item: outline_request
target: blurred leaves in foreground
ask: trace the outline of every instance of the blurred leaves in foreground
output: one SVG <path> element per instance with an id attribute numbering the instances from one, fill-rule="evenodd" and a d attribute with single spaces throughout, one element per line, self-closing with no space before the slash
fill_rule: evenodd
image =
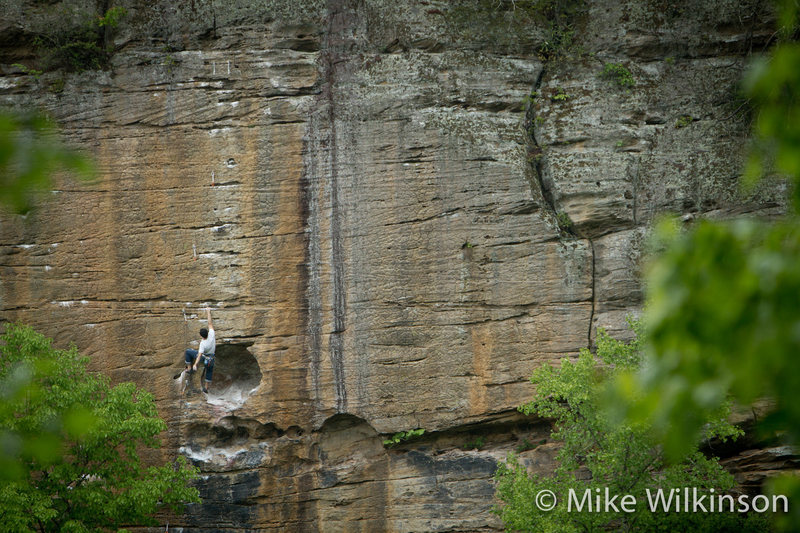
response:
<path id="1" fill-rule="evenodd" d="M 0 110 L 0 208 L 4 207 L 15 213 L 25 213 L 33 207 L 35 195 L 50 188 L 53 175 L 61 171 L 67 171 L 80 178 L 89 179 L 95 174 L 90 159 L 67 147 L 58 139 L 57 130 L 53 122 L 43 114 L 31 111 L 19 112 L 7 110 Z"/>
<path id="2" fill-rule="evenodd" d="M 652 421 L 668 456 L 676 460 L 691 450 L 702 436 L 706 415 L 732 398 L 745 405 L 762 396 L 774 401 L 774 409 L 760 427 L 775 432 L 796 448 L 800 442 L 800 352 L 800 162 L 800 45 L 795 41 L 798 24 L 798 0 L 784 0 L 778 4 L 782 38 L 769 55 L 756 62 L 744 83 L 756 111 L 751 157 L 745 170 L 746 185 L 775 172 L 788 179 L 791 189 L 790 212 L 779 221 L 739 220 L 723 222 L 701 221 L 685 232 L 666 221 L 655 230 L 658 251 L 647 269 L 645 284 L 647 293 L 644 321 L 649 340 L 646 361 L 641 371 L 620 376 L 616 386 L 616 400 L 609 403 L 618 420 Z M 800 477 L 784 476 L 772 481 L 771 490 L 790 497 L 790 516 L 776 517 L 779 526 L 800 531 Z"/>

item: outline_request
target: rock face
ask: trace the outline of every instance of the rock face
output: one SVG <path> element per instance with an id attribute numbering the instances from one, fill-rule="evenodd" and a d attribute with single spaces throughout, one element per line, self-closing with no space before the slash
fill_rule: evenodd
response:
<path id="1" fill-rule="evenodd" d="M 29 76 L 10 64 L 31 58 L 30 36 L 53 14 L 40 4 L 3 3 L 1 20 L 18 40 L 3 42 L 0 102 L 14 106 L 41 105 L 59 121 L 67 141 L 91 152 L 102 177 L 90 186 L 63 180 L 39 209 L 24 217 L 3 216 L 0 228 L 0 319 L 25 321 L 62 344 L 73 342 L 115 381 L 133 381 L 154 393 L 169 427 L 163 455 L 185 454 L 203 469 L 202 504 L 176 520 L 185 526 L 210 530 L 353 531 L 482 531 L 503 529 L 492 509 L 495 464 L 524 441 L 539 442 L 548 435 L 547 424 L 513 414 L 534 392 L 527 380 L 533 369 L 591 345 L 597 326 L 625 336 L 624 316 L 640 306 L 639 268 L 645 234 L 657 214 L 669 210 L 691 217 L 781 211 L 781 190 L 770 189 L 742 199 L 736 185 L 748 125 L 735 91 L 749 51 L 767 44 L 770 18 L 752 2 L 642 1 L 585 3 L 573 16 L 574 46 L 547 58 L 538 52 L 547 38 L 546 25 L 532 26 L 523 37 L 496 25 L 515 13 L 494 13 L 490 23 L 468 15 L 475 4 L 417 0 L 235 1 L 149 2 L 129 0 L 128 18 L 115 37 L 116 52 L 107 71 Z M 183 348 L 196 343 L 205 304 L 211 306 L 219 344 L 215 379 L 208 402 L 193 388 L 184 402 L 172 377 L 181 369 Z M 426 428 L 424 437 L 387 450 L 382 439 L 415 428 Z M 607 62 L 624 66 L 636 82 L 627 87 L 601 74 Z M 549 443 L 527 454 L 545 470 L 553 459 Z"/>

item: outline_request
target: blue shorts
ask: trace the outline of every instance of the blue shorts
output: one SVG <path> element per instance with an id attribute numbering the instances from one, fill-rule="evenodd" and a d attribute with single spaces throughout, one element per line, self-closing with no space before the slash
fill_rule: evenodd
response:
<path id="1" fill-rule="evenodd" d="M 210 382 L 212 381 L 213 372 L 215 359 L 215 355 L 203 355 L 203 362 L 205 366 L 205 381 Z M 198 351 L 193 349 L 187 349 L 185 352 L 185 365 L 193 365 L 198 355 Z"/>

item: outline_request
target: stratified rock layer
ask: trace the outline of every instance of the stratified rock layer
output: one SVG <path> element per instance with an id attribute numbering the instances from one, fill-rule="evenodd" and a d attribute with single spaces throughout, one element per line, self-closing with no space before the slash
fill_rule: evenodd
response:
<path id="1" fill-rule="evenodd" d="M 59 121 L 67 141 L 87 149 L 96 159 L 101 178 L 90 186 L 64 180 L 40 208 L 26 217 L 4 216 L 0 228 L 0 319 L 27 321 L 61 344 L 73 342 L 115 381 L 133 381 L 154 393 L 169 427 L 164 455 L 187 454 L 203 471 L 203 506 L 192 507 L 177 523 L 208 530 L 359 531 L 477 531 L 502 529 L 492 510 L 495 463 L 524 442 L 543 442 L 548 426 L 511 413 L 533 393 L 527 379 L 533 369 L 590 345 L 598 325 L 625 336 L 624 317 L 640 305 L 639 263 L 648 224 L 665 209 L 692 216 L 780 210 L 780 191 L 766 191 L 744 202 L 736 183 L 747 125 L 733 100 L 747 51 L 770 35 L 758 13 L 738 4 L 663 12 L 654 2 L 592 2 L 575 25 L 579 49 L 545 62 L 530 45 L 496 47 L 477 20 L 469 32 L 449 15 L 450 3 L 427 1 L 232 2 L 224 8 L 198 0 L 189 4 L 131 2 L 109 71 L 32 77 L 4 64 L 0 103 L 43 106 Z M 192 383 L 184 401 L 174 380 L 185 347 L 195 344 L 205 305 L 211 306 L 220 345 L 214 384 L 207 402 Z M 4 5 L 4 25 L 25 37 L 36 21 Z M 625 66 L 636 81 L 630 88 L 600 76 L 606 62 Z M 426 428 L 423 438 L 386 450 L 383 438 L 415 428 Z M 546 471 L 552 462 L 552 444 L 524 453 Z M 25 47 L 3 45 L 8 62 L 26 54 Z"/>

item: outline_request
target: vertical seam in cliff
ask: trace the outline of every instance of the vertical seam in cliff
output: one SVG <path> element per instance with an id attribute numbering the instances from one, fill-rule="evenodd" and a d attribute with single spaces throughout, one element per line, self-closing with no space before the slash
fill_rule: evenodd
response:
<path id="1" fill-rule="evenodd" d="M 344 283 L 344 257 L 341 240 L 341 223 L 340 216 L 336 115 L 334 89 L 336 81 L 336 66 L 339 62 L 338 54 L 345 50 L 340 42 L 343 37 L 337 34 L 337 28 L 335 22 L 337 16 L 346 16 L 342 8 L 340 0 L 331 0 L 328 5 L 328 46 L 324 55 L 324 85 L 322 93 L 323 99 L 327 100 L 330 135 L 328 149 L 328 155 L 330 163 L 331 210 L 330 219 L 332 293 L 333 330 L 330 336 L 330 356 L 333 374 L 337 412 L 345 412 L 347 405 L 343 356 L 343 333 L 346 327 L 345 320 L 346 297 Z"/>
<path id="2" fill-rule="evenodd" d="M 596 257 L 595 246 L 592 238 L 587 237 L 590 246 L 591 254 L 591 306 L 589 320 L 587 347 L 591 349 L 592 345 L 592 333 L 596 304 Z"/>
<path id="3" fill-rule="evenodd" d="M 641 164 L 642 156 L 640 155 L 636 161 L 636 171 L 634 175 L 633 184 L 633 205 L 632 209 L 633 211 L 632 216 L 634 225 L 638 225 L 638 194 L 639 182 L 641 170 Z"/>
<path id="4" fill-rule="evenodd" d="M 536 125 L 535 107 L 532 98 L 526 116 L 525 130 L 528 140 L 528 157 L 534 159 L 528 163 L 532 169 L 546 208 L 553 216 L 562 236 L 567 235 L 586 239 L 589 244 L 591 255 L 591 285 L 589 326 L 587 336 L 587 347 L 592 348 L 592 334 L 594 318 L 596 309 L 596 256 L 594 243 L 591 237 L 579 235 L 570 224 L 565 224 L 559 215 L 552 189 L 545 181 L 542 166 L 543 150 L 536 139 L 535 131 Z M 546 69 L 546 62 L 540 71 L 530 95 L 538 94 L 542 84 Z M 532 190 L 535 186 L 533 180 L 529 180 Z"/>
<path id="5" fill-rule="evenodd" d="M 543 150 L 536 139 L 535 130 L 536 119 L 533 99 L 531 99 L 526 117 L 525 129 L 528 140 L 528 163 L 532 167 L 543 201 L 557 220 L 557 214 L 554 199 L 550 188 L 544 183 L 542 167 Z M 544 64 L 535 82 L 530 94 L 538 94 L 545 74 L 546 68 Z"/>
<path id="6" fill-rule="evenodd" d="M 320 230 L 316 215 L 318 207 L 317 189 L 314 178 L 317 174 L 318 168 L 313 152 L 318 146 L 318 140 L 314 138 L 313 133 L 309 132 L 304 149 L 306 153 L 306 161 L 301 181 L 303 192 L 300 209 L 306 226 L 305 233 L 306 245 L 304 261 L 306 266 L 305 277 L 305 306 L 306 312 L 304 328 L 308 335 L 307 346 L 310 362 L 311 387 L 317 403 L 320 399 L 319 387 L 320 381 L 320 355 L 321 345 L 320 332 L 321 328 L 320 285 L 320 253 L 319 244 Z"/>

